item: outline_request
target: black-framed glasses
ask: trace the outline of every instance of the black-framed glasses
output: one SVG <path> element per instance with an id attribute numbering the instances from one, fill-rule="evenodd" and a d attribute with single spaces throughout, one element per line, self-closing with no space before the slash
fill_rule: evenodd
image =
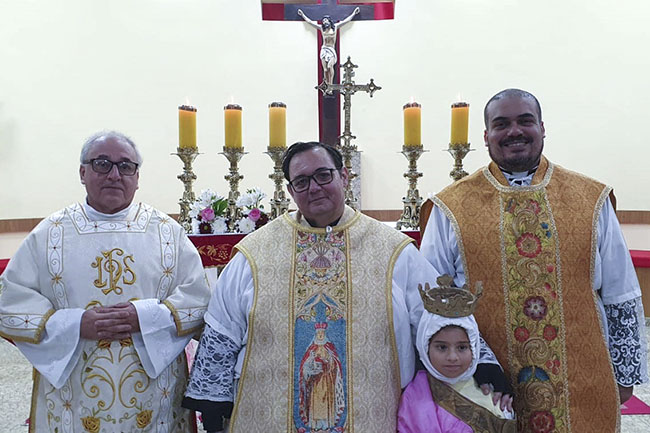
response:
<path id="1" fill-rule="evenodd" d="M 320 186 L 328 184 L 332 182 L 333 178 L 333 172 L 337 171 L 337 169 L 329 168 L 331 169 L 320 169 L 316 171 L 316 172 L 309 176 L 299 176 L 289 182 L 294 191 L 298 193 L 303 192 L 309 189 L 311 180 L 313 179 L 315 183 Z"/>
<path id="2" fill-rule="evenodd" d="M 133 176 L 137 171 L 139 164 L 129 161 L 124 161 L 114 162 L 109 160 L 105 158 L 97 158 L 89 160 L 85 164 L 90 164 L 93 170 L 94 171 L 101 174 L 105 174 L 109 173 L 112 169 L 115 164 L 118 169 L 119 174 L 127 176 Z"/>

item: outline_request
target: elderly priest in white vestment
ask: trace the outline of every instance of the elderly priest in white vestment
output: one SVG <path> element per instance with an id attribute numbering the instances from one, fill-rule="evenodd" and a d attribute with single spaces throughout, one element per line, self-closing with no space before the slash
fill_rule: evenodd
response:
<path id="1" fill-rule="evenodd" d="M 348 432 L 394 432 L 401 389 L 411 381 L 415 368 L 414 337 L 423 309 L 417 283 L 434 282 L 435 272 L 406 235 L 345 205 L 344 198 L 348 175 L 337 149 L 315 142 L 293 144 L 284 156 L 283 170 L 298 211 L 283 215 L 243 239 L 236 247 L 237 252 L 219 278 L 205 317 L 206 326 L 200 342 L 183 406 L 202 411 L 205 429 L 211 432 L 223 429 L 222 416 L 230 419 L 229 433 L 250 432 Z"/>
<path id="2" fill-rule="evenodd" d="M 168 216 L 146 204 L 132 202 L 138 183 L 141 157 L 134 143 L 122 133 L 98 133 L 87 140 L 81 151 L 80 177 L 87 190 L 86 201 L 68 206 L 44 219 L 26 238 L 0 278 L 0 334 L 13 340 L 35 369 L 30 432 L 133 432 L 137 431 L 186 432 L 193 428 L 190 411 L 179 407 L 187 379 L 187 366 L 184 349 L 191 336 L 200 329 L 209 298 L 209 291 L 199 255 L 179 225 Z"/>

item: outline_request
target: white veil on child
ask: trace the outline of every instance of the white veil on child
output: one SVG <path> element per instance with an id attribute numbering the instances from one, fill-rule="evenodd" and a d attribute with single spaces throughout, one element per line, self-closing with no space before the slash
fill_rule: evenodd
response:
<path id="1" fill-rule="evenodd" d="M 448 384 L 452 384 L 469 379 L 473 376 L 478 363 L 480 347 L 480 341 L 478 327 L 473 315 L 455 318 L 445 317 L 431 313 L 425 309 L 421 317 L 418 327 L 416 339 L 416 344 L 420 358 L 425 367 L 432 376 L 441 381 Z M 430 338 L 441 329 L 450 325 L 454 325 L 463 328 L 467 333 L 470 343 L 472 354 L 472 362 L 469 368 L 456 378 L 449 378 L 443 375 L 434 368 L 431 363 L 428 354 Z"/>

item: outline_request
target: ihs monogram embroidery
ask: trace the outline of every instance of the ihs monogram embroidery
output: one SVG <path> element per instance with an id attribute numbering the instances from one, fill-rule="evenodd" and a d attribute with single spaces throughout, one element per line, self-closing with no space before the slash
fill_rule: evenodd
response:
<path id="1" fill-rule="evenodd" d="M 123 294 L 123 288 L 119 286 L 120 282 L 120 278 L 122 278 L 121 283 L 127 285 L 133 285 L 136 280 L 136 275 L 130 267 L 128 262 L 134 263 L 133 255 L 124 256 L 120 264 L 120 258 L 125 254 L 123 250 L 119 248 L 115 248 L 111 250 L 102 252 L 102 256 L 97 256 L 94 263 L 90 266 L 98 269 L 98 277 L 94 282 L 95 287 L 102 289 L 102 292 L 106 295 L 113 291 L 118 295 Z M 104 278 L 104 273 L 108 273 L 108 283 Z M 108 284 L 108 288 L 103 288 L 107 286 Z"/>

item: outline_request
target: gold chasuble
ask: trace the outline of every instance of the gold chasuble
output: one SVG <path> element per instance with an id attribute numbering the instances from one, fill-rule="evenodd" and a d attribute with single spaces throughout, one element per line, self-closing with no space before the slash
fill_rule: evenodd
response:
<path id="1" fill-rule="evenodd" d="M 617 387 L 609 354 L 601 328 L 595 292 L 592 287 L 597 240 L 597 224 L 600 211 L 611 189 L 603 184 L 552 164 L 543 157 L 529 187 L 510 187 L 495 163 L 444 189 L 434 200 L 449 219 L 456 233 L 467 283 L 483 282 L 483 298 L 475 314 L 479 328 L 504 368 L 515 389 L 515 405 L 520 432 L 536 433 L 595 432 L 614 432 L 620 430 L 620 413 Z M 595 378 L 592 372 L 607 372 Z"/>
<path id="2" fill-rule="evenodd" d="M 347 207 L 340 222 L 329 231 L 298 223 L 293 216 L 286 214 L 272 222 L 268 229 L 252 232 L 235 247 L 246 256 L 253 272 L 255 296 L 250 316 L 246 353 L 231 423 L 231 433 L 260 431 L 277 432 L 387 432 L 396 430 L 396 415 L 400 394 L 399 366 L 393 324 L 392 299 L 392 277 L 394 264 L 403 249 L 411 240 L 400 232 Z"/>
<path id="3" fill-rule="evenodd" d="M 74 204 L 42 221 L 28 236 L 0 281 L 5 284 L 5 291 L 0 293 L 0 331 L 5 337 L 38 345 L 50 317 L 57 310 L 81 310 L 135 300 L 156 299 L 168 307 L 175 319 L 177 335 L 189 334 L 200 330 L 209 295 L 199 258 L 180 226 L 169 217 L 144 204 L 134 204 L 124 220 L 93 221 L 88 218 L 82 205 Z M 188 376 L 186 357 L 183 352 L 154 378 L 146 373 L 131 338 L 115 341 L 101 340 L 97 341 L 80 338 L 77 348 L 78 360 L 61 386 L 56 388 L 35 369 L 29 432 L 179 432 L 192 431 L 191 412 L 180 407 Z M 60 355 L 43 353 L 44 358 Z M 133 339 L 142 338 L 137 332 Z"/>

